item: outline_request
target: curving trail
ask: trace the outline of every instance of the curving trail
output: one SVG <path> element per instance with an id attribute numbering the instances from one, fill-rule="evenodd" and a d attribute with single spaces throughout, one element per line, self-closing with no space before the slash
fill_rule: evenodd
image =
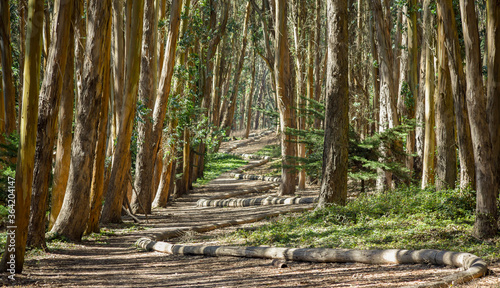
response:
<path id="1" fill-rule="evenodd" d="M 217 235 L 228 233 L 237 229 L 253 229 L 247 223 L 254 221 L 254 226 L 269 221 L 269 216 L 313 208 L 313 204 L 267 205 L 236 207 L 197 207 L 197 200 L 222 201 L 235 197 L 248 199 L 267 198 L 276 194 L 275 183 L 258 180 L 236 179 L 227 173 L 203 187 L 197 188 L 165 209 L 158 209 L 148 216 L 149 224 L 143 216 L 139 216 L 142 222 L 140 226 L 135 226 L 130 218 L 124 218 L 128 228 L 108 226 L 114 230 L 114 235 L 98 235 L 79 243 L 57 243 L 57 248 L 47 253 L 29 257 L 24 275 L 17 275 L 18 285 L 24 287 L 230 287 L 389 287 L 412 286 L 441 281 L 460 271 L 456 268 L 431 265 L 432 261 L 424 264 L 396 265 L 379 263 L 375 265 L 351 262 L 347 263 L 315 263 L 289 260 L 286 268 L 278 268 L 269 260 L 258 258 L 242 258 L 226 256 L 216 257 L 175 255 L 157 252 L 147 252 L 136 248 L 135 243 L 138 239 L 146 237 L 149 244 L 167 240 L 177 247 L 174 251 L 187 250 L 178 243 L 195 243 L 195 250 L 209 250 L 214 248 L 198 248 L 204 246 L 224 246 L 217 240 Z M 228 148 L 242 142 L 238 147 L 230 149 L 231 153 L 252 154 L 267 144 L 277 140 L 273 133 L 256 140 L 225 143 L 221 148 Z M 491 281 L 495 276 L 488 276 L 466 285 L 453 285 L 453 287 L 498 287 L 500 281 Z M 302 194 L 303 198 L 317 196 L 309 191 Z M 263 159 L 250 159 L 250 166 Z M 498 265 L 493 269 L 500 273 Z"/>

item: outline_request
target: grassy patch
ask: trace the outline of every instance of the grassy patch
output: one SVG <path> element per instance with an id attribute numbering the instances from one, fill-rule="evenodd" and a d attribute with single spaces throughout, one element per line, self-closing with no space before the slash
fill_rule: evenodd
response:
<path id="1" fill-rule="evenodd" d="M 214 154 L 210 154 L 206 156 L 204 175 L 203 179 L 197 179 L 195 184 L 193 185 L 198 186 L 205 185 L 210 181 L 216 178 L 223 173 L 237 168 L 249 163 L 245 160 L 244 160 L 237 156 L 229 155 L 221 153 L 216 153 Z"/>
<path id="2" fill-rule="evenodd" d="M 262 149 L 256 152 L 257 155 L 265 156 L 269 156 L 272 158 L 281 158 L 281 146 L 276 144 L 277 145 L 267 145 Z"/>
<path id="3" fill-rule="evenodd" d="M 436 191 L 432 189 L 421 190 L 416 188 L 406 188 L 386 193 L 361 197 L 348 203 L 345 207 L 333 206 L 323 209 L 306 213 L 280 217 L 272 223 L 261 227 L 254 231 L 239 230 L 229 237 L 229 241 L 244 242 L 246 246 L 265 245 L 295 247 L 319 247 L 359 249 L 439 249 L 472 253 L 491 261 L 500 259 L 500 235 L 489 241 L 480 241 L 472 236 L 474 218 L 475 196 L 473 192 L 456 190 Z"/>

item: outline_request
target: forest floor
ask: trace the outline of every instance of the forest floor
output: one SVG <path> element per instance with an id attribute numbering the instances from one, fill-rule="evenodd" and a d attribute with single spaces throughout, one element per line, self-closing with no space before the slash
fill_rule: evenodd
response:
<path id="1" fill-rule="evenodd" d="M 22 287 L 263 287 L 398 287 L 425 283 L 456 272 L 456 268 L 427 265 L 372 265 L 353 263 L 326 263 L 288 262 L 286 268 L 277 268 L 271 264 L 271 260 L 233 257 L 180 256 L 138 250 L 134 244 L 140 238 L 162 230 L 186 227 L 245 217 L 256 214 L 290 208 L 285 205 L 230 208 L 196 207 L 196 201 L 201 198 L 214 197 L 225 193 L 265 185 L 263 181 L 239 180 L 231 179 L 228 172 L 206 185 L 196 188 L 186 196 L 178 199 L 163 209 L 155 209 L 146 222 L 145 216 L 140 216 L 142 223 L 136 225 L 128 218 L 124 218 L 124 224 L 104 227 L 103 232 L 86 237 L 79 243 L 69 243 L 62 241 L 53 241 L 49 244 L 50 252 L 31 251 L 26 263 L 24 272 L 16 277 L 15 285 Z M 218 245 L 225 244 L 228 235 L 237 229 L 251 229 L 274 220 L 269 219 L 255 223 L 221 229 L 205 233 L 190 233 L 169 242 L 214 244 Z M 274 133 L 234 150 L 238 153 L 254 153 L 267 145 L 278 143 Z M 452 287 L 500 287 L 499 276 L 488 276 L 470 283 Z M 317 187 L 309 187 L 302 195 L 317 195 Z M 495 263 L 489 268 L 500 276 L 500 263 Z M 261 196 L 276 194 L 277 189 L 257 194 Z M 4 285 L 11 284 L 3 274 L 2 281 Z M 259 168 L 259 174 L 272 172 Z M 222 148 L 227 147 L 228 143 L 224 143 Z M 270 165 L 268 170 L 274 169 Z"/>

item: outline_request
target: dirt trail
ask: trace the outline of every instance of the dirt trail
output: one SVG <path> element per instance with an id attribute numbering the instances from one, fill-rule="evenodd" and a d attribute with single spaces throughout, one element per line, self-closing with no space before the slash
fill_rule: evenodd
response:
<path id="1" fill-rule="evenodd" d="M 205 186 L 191 191 L 189 195 L 177 200 L 169 208 L 155 210 L 149 217 L 149 223 L 145 223 L 145 218 L 141 216 L 142 223 L 136 227 L 130 219 L 124 218 L 128 228 L 111 227 L 115 233 L 111 235 L 98 236 L 75 244 L 61 243 L 60 248 L 29 258 L 23 275 L 17 275 L 17 286 L 28 287 L 263 287 L 396 287 L 419 284 L 453 273 L 457 269 L 423 265 L 379 265 L 323 263 L 310 263 L 290 262 L 287 268 L 277 268 L 271 265 L 271 260 L 228 257 L 176 256 L 153 252 L 138 251 L 133 244 L 137 239 L 160 231 L 222 221 L 287 208 L 280 206 L 265 206 L 230 208 L 196 207 L 196 201 L 201 198 L 212 197 L 229 192 L 267 184 L 262 181 L 240 180 L 231 179 L 227 173 Z M 238 227 L 232 227 L 199 234 L 186 235 L 176 241 L 191 242 L 217 243 L 216 236 L 234 231 Z M 241 153 L 254 153 L 265 145 L 277 142 L 275 134 L 271 134 L 258 141 L 250 143 L 234 151 Z M 273 195 L 277 190 L 272 190 L 258 195 Z M 479 284 L 471 287 L 499 287 Z M 2 278 L 4 284 L 8 283 L 4 274 Z M 303 195 L 310 195 L 315 193 L 308 191 Z M 262 225 L 258 223 L 243 226 Z M 209 235 L 212 242 L 206 242 Z"/>

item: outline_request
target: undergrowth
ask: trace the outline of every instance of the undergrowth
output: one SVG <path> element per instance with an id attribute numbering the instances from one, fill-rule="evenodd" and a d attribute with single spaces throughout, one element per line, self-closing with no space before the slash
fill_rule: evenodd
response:
<path id="1" fill-rule="evenodd" d="M 199 186 L 204 185 L 221 175 L 223 173 L 235 169 L 244 165 L 248 163 L 247 161 L 237 156 L 220 153 L 213 154 L 208 154 L 205 159 L 205 163 L 204 176 L 202 179 L 197 179 L 193 186 Z"/>
<path id="2" fill-rule="evenodd" d="M 354 249 L 439 249 L 473 253 L 489 261 L 500 260 L 500 235 L 489 241 L 481 241 L 471 236 L 474 222 L 475 193 L 470 191 L 452 190 L 436 191 L 431 188 L 423 190 L 411 187 L 380 194 L 362 196 L 349 202 L 344 206 L 332 206 L 306 213 L 284 216 L 254 231 L 239 230 L 227 238 L 248 246 L 266 245 L 286 247 L 320 247 Z"/>

